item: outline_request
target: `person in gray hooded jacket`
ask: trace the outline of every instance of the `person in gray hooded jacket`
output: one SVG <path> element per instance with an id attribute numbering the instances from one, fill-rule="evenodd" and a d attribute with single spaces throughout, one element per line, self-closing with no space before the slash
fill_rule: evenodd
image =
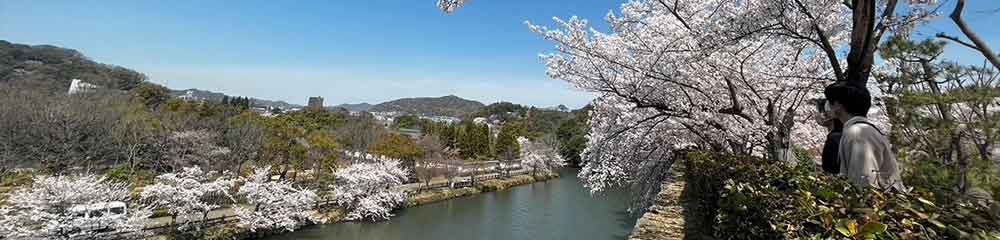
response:
<path id="1" fill-rule="evenodd" d="M 842 82 L 837 82 L 825 88 L 824 93 L 827 100 L 828 108 L 840 121 L 844 122 L 844 128 L 839 145 L 838 157 L 840 165 L 840 175 L 845 176 L 856 186 L 860 188 L 875 187 L 882 189 L 892 188 L 899 191 L 906 191 L 900 176 L 899 168 L 889 140 L 881 130 L 866 118 L 872 104 L 871 95 L 867 89 Z"/>

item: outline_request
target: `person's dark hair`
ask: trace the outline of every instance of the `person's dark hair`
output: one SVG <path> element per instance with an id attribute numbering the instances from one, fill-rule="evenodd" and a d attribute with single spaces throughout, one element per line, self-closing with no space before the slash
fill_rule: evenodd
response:
<path id="1" fill-rule="evenodd" d="M 825 97 L 831 104 L 835 103 L 839 103 L 843 105 L 848 113 L 854 116 L 861 116 L 866 117 L 872 105 L 871 95 L 867 89 L 851 84 L 844 82 L 838 82 L 830 85 L 825 88 L 824 93 Z"/>

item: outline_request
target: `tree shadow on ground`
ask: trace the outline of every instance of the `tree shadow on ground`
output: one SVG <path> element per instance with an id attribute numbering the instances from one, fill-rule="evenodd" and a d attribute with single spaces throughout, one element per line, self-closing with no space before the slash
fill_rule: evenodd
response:
<path id="1" fill-rule="evenodd" d="M 703 189 L 699 186 L 695 186 L 691 181 L 684 181 L 683 189 L 678 197 L 683 210 L 684 224 L 684 239 L 689 240 L 697 240 L 714 239 L 712 227 L 717 212 L 717 208 L 712 206 L 703 206 L 700 202 L 700 198 L 699 194 L 706 194 L 697 192 L 697 189 Z"/>

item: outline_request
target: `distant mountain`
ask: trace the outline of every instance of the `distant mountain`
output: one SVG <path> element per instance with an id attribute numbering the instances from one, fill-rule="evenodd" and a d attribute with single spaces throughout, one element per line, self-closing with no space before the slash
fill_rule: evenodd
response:
<path id="1" fill-rule="evenodd" d="M 13 43 L 0 39 L 0 84 L 11 83 L 23 84 L 54 92 L 65 92 L 69 89 L 72 79 L 80 79 L 87 83 L 94 84 L 103 88 L 128 91 L 147 83 L 145 74 L 123 67 L 95 62 L 76 50 L 48 45 L 30 45 Z M 330 109 L 346 109 L 350 111 L 358 111 L 381 112 L 392 111 L 433 116 L 467 117 L 475 115 L 486 106 L 482 103 L 451 95 L 440 97 L 404 98 L 373 105 L 367 103 L 353 104 L 343 104 L 326 108 Z M 187 89 L 183 90 L 171 90 L 171 95 L 175 97 L 189 95 L 194 98 L 220 102 L 227 94 L 197 89 Z M 277 107 L 285 109 L 300 108 L 304 106 L 280 101 L 251 98 L 254 105 L 261 106 Z M 549 108 L 555 111 L 564 111 L 565 106 Z"/>
<path id="2" fill-rule="evenodd" d="M 550 107 L 542 108 L 542 110 L 554 111 L 565 112 L 569 112 L 572 110 L 567 107 L 567 106 L 560 104 L 560 105 L 552 107 Z"/>
<path id="3" fill-rule="evenodd" d="M 404 98 L 378 104 L 371 107 L 368 111 L 375 112 L 387 112 L 391 111 L 400 112 L 405 112 L 411 114 L 418 114 L 436 116 L 444 116 L 461 117 L 475 113 L 486 105 L 477 101 L 469 100 L 458 97 L 454 95 L 435 97 Z"/>
<path id="4" fill-rule="evenodd" d="M 174 97 L 189 95 L 195 98 L 200 99 L 207 100 L 205 101 L 221 102 L 223 98 L 228 95 L 221 93 L 197 89 L 186 89 L 184 90 L 172 90 L 171 95 Z M 251 98 L 253 105 L 258 106 L 276 107 L 284 109 L 297 108 L 301 108 L 304 106 L 289 103 L 282 101 L 277 101 L 267 100 L 263 99 Z M 237 96 L 229 96 L 232 97 L 239 97 Z"/>
<path id="5" fill-rule="evenodd" d="M 342 104 L 331 107 L 326 107 L 329 108 L 342 108 L 348 110 L 348 111 L 359 112 L 369 111 L 374 105 L 372 105 L 368 103 L 360 103 L 358 104 Z"/>
<path id="6" fill-rule="evenodd" d="M 252 101 L 255 106 L 260 106 L 277 107 L 283 109 L 299 108 L 303 108 L 305 106 L 295 104 L 291 104 L 284 101 L 276 100 L 270 100 L 251 98 Z"/>

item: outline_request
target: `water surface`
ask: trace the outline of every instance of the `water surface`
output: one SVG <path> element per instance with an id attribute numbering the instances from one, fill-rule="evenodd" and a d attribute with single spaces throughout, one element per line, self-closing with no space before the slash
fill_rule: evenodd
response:
<path id="1" fill-rule="evenodd" d="M 269 240 L 314 239 L 337 239 L 344 240 L 367 239 L 406 239 L 410 240 L 471 239 L 497 240 L 522 239 L 625 239 L 637 220 L 625 212 L 628 196 L 622 192 L 614 192 L 592 198 L 576 177 L 578 170 L 567 168 L 558 170 L 562 177 L 544 182 L 521 186 L 505 191 L 488 193 L 445 201 L 402 210 L 390 220 L 378 223 L 341 223 L 315 226 L 268 238 Z"/>

